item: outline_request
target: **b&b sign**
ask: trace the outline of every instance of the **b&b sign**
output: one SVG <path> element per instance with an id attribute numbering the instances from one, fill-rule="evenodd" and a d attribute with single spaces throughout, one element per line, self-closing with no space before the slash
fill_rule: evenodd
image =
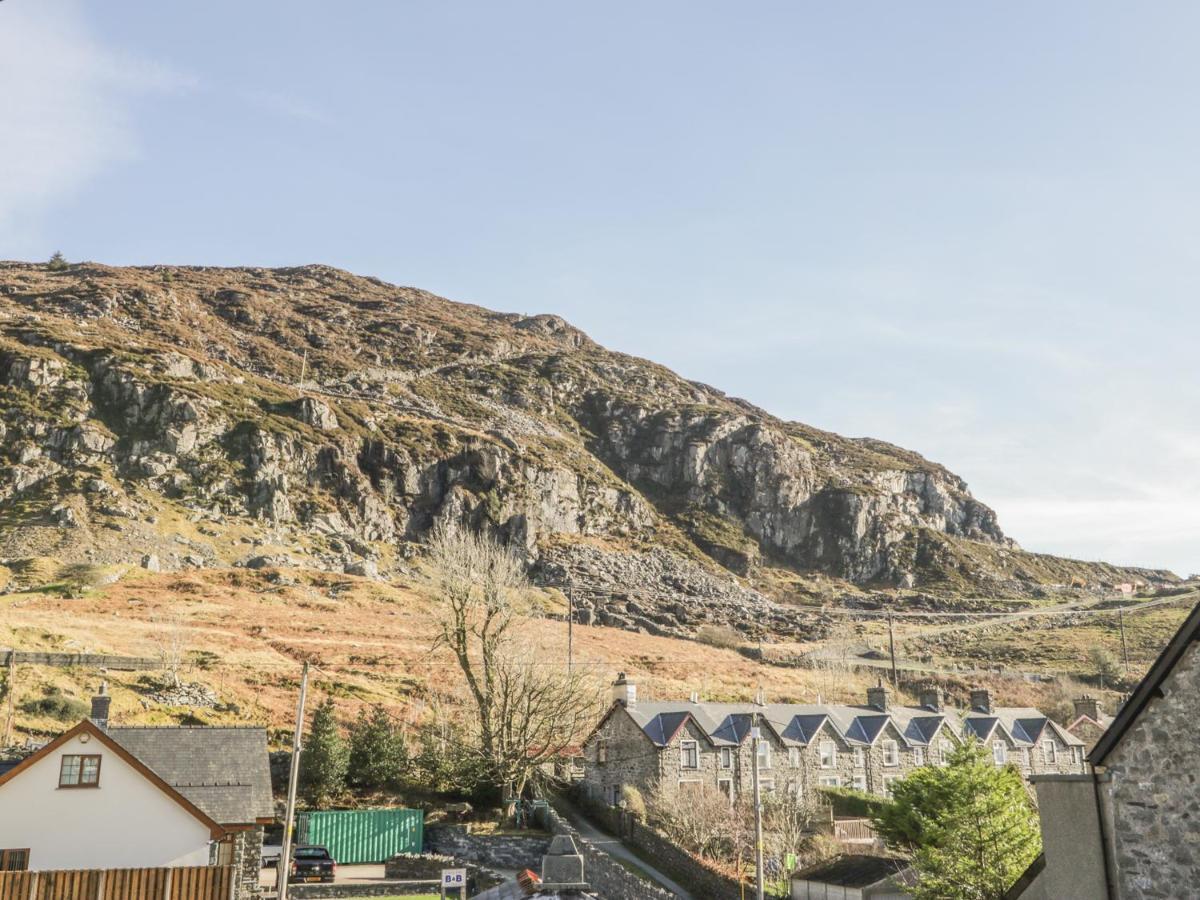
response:
<path id="1" fill-rule="evenodd" d="M 456 889 L 465 888 L 467 881 L 467 870 L 461 869 L 446 869 L 442 870 L 442 880 L 441 885 L 443 889 L 450 888 Z"/>

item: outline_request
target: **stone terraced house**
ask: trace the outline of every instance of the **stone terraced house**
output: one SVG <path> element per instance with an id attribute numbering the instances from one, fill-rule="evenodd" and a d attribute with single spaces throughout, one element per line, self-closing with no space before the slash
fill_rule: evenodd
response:
<path id="1" fill-rule="evenodd" d="M 1035 775 L 1044 851 L 1006 896 L 1011 900 L 1168 900 L 1200 897 L 1200 773 L 1195 752 L 1200 742 L 1200 609 L 1197 605 L 1088 754 L 1089 771 L 1075 775 Z"/>
<path id="2" fill-rule="evenodd" d="M 700 702 L 695 696 L 689 701 L 637 701 L 636 686 L 622 674 L 613 686 L 614 703 L 583 745 L 584 767 L 583 788 L 594 801 L 619 804 L 624 786 L 632 786 L 643 794 L 711 786 L 734 798 L 752 791 L 750 731 L 756 718 L 760 721 L 759 768 L 762 789 L 810 797 L 819 787 L 845 787 L 886 796 L 893 781 L 924 765 L 940 765 L 963 740 L 978 741 L 989 749 L 997 765 L 1014 764 L 1026 777 L 1038 773 L 1083 773 L 1084 743 L 1036 709 L 993 707 L 987 690 L 972 691 L 971 708 L 963 713 L 947 708 L 938 689 L 924 691 L 918 707 L 895 706 L 886 687 L 869 688 L 864 706 Z"/>

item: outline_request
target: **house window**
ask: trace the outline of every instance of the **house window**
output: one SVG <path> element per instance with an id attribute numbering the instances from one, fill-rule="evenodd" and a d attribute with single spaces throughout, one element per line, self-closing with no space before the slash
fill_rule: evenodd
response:
<path id="1" fill-rule="evenodd" d="M 1042 745 L 1044 753 L 1045 761 L 1048 765 L 1053 765 L 1057 763 L 1057 750 L 1056 746 L 1052 740 L 1045 740 Z"/>
<path id="2" fill-rule="evenodd" d="M 23 871 L 28 868 L 30 849 L 5 849 L 0 851 L 0 871 Z"/>
<path id="3" fill-rule="evenodd" d="M 939 765 L 945 766 L 948 765 L 950 757 L 952 753 L 952 747 L 951 742 L 944 738 L 939 740 Z"/>
<path id="4" fill-rule="evenodd" d="M 1029 768 L 1031 760 L 1029 748 L 1026 748 L 1021 751 L 1021 765 L 1025 768 Z"/>
<path id="5" fill-rule="evenodd" d="M 681 742 L 681 760 L 680 764 L 682 769 L 699 769 L 699 751 L 698 742 L 694 740 L 686 740 Z"/>
<path id="6" fill-rule="evenodd" d="M 733 766 L 733 761 L 734 755 L 733 748 L 729 747 L 722 747 L 720 750 L 720 768 L 725 769 L 731 769 Z"/>
<path id="7" fill-rule="evenodd" d="M 760 780 L 760 792 L 764 794 L 774 793 L 775 789 L 775 784 L 774 780 Z"/>
<path id="8" fill-rule="evenodd" d="M 796 768 L 800 767 L 800 752 L 798 747 L 790 747 L 788 751 L 789 759 L 789 763 L 791 767 Z"/>
<path id="9" fill-rule="evenodd" d="M 698 793 L 702 791 L 702 782 L 698 779 L 685 779 L 681 778 L 679 781 L 679 788 L 681 792 L 688 793 Z"/>
<path id="10" fill-rule="evenodd" d="M 771 769 L 771 748 L 769 743 L 764 740 L 760 740 L 758 744 L 758 764 L 760 769 Z"/>
<path id="11" fill-rule="evenodd" d="M 61 759 L 59 788 L 93 788 L 98 786 L 101 755 L 78 755 L 64 754 Z"/>
<path id="12" fill-rule="evenodd" d="M 853 748 L 853 764 L 855 768 L 865 768 L 865 753 L 863 748 L 857 746 Z"/>
<path id="13" fill-rule="evenodd" d="M 840 778 L 835 775 L 824 775 L 819 777 L 818 782 L 821 787 L 830 787 L 835 788 L 840 786 Z"/>
<path id="14" fill-rule="evenodd" d="M 729 799 L 732 803 L 733 797 L 733 783 L 732 778 L 726 777 L 716 779 L 719 792 Z"/>
<path id="15" fill-rule="evenodd" d="M 607 800 L 610 806 L 618 806 L 621 798 L 622 789 L 622 785 L 616 784 L 609 786 Z"/>
<path id="16" fill-rule="evenodd" d="M 606 739 L 602 739 L 597 742 L 597 764 L 606 764 L 608 760 L 608 743 Z"/>
<path id="17" fill-rule="evenodd" d="M 885 775 L 883 778 L 883 785 L 884 793 L 891 798 L 893 791 L 894 783 L 901 777 L 893 774 L 894 775 Z"/>
<path id="18" fill-rule="evenodd" d="M 852 785 L 854 790 L 862 792 L 867 792 L 866 774 L 862 773 L 853 774 Z"/>
<path id="19" fill-rule="evenodd" d="M 996 765 L 1004 765 L 1007 761 L 1007 747 L 1003 741 L 994 741 L 992 746 L 994 761 Z"/>
<path id="20" fill-rule="evenodd" d="M 1083 748 L 1076 746 L 1071 747 L 1072 753 L 1072 760 L 1075 765 L 1081 765 L 1083 761 Z"/>
<path id="21" fill-rule="evenodd" d="M 899 754 L 897 742 L 893 740 L 886 740 L 882 742 L 883 760 L 883 765 L 888 766 L 895 766 L 899 765 Z"/>
<path id="22" fill-rule="evenodd" d="M 822 741 L 819 746 L 820 760 L 820 768 L 836 768 L 837 764 L 837 750 L 833 741 Z"/>
<path id="23" fill-rule="evenodd" d="M 913 747 L 913 762 L 914 766 L 923 766 L 925 763 L 925 752 L 923 748 L 919 747 Z"/>

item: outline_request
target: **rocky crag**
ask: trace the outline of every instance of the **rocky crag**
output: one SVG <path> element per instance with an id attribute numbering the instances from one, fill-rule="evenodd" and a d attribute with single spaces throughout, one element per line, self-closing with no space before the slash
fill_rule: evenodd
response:
<path id="1" fill-rule="evenodd" d="M 321 266 L 282 269 L 175 267 L 123 268 L 0 263 L 0 559 L 0 580 L 20 587 L 43 562 L 142 565 L 151 568 L 302 565 L 382 577 L 406 562 L 432 527 L 490 529 L 518 548 L 539 580 L 570 592 L 583 619 L 684 634 L 703 621 L 796 634 L 806 627 L 781 584 L 814 574 L 848 590 L 910 588 L 1019 596 L 1047 583 L 1131 577 L 1126 571 L 1023 553 L 1003 534 L 991 509 L 973 498 L 961 478 L 915 454 L 879 441 L 845 438 L 786 421 L 650 362 L 606 350 L 558 317 L 503 314 Z"/>

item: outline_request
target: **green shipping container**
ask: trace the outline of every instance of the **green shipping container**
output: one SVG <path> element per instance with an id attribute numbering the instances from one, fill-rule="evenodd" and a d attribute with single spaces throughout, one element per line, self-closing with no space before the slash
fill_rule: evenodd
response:
<path id="1" fill-rule="evenodd" d="M 378 809 L 372 810 L 331 811 L 303 813 L 298 816 L 297 831 L 298 842 L 326 846 L 338 864 L 381 863 L 397 853 L 421 854 L 423 845 L 423 811 L 408 809 Z"/>

